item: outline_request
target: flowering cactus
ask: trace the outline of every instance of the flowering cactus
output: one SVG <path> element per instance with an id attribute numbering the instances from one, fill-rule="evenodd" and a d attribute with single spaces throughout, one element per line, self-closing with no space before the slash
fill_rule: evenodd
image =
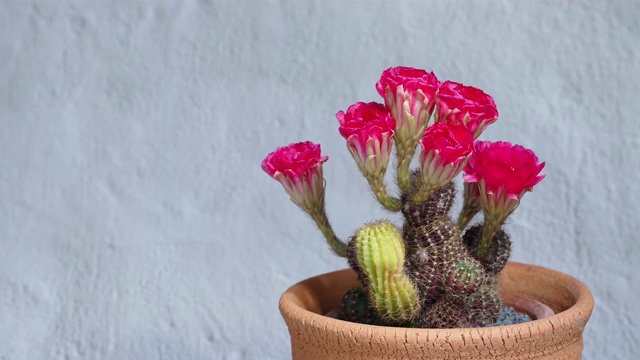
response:
<path id="1" fill-rule="evenodd" d="M 475 194 L 484 211 L 485 221 L 483 238 L 476 251 L 478 256 L 485 256 L 489 243 L 504 221 L 518 206 L 523 195 L 541 181 L 545 177 L 538 175 L 546 163 L 539 163 L 538 159 L 532 151 L 519 145 L 512 145 L 507 142 L 488 142 L 476 141 L 475 146 L 475 151 L 465 170 L 464 180 L 469 183 L 469 187 L 477 186 L 477 191 L 467 191 L 468 196 Z"/>
<path id="2" fill-rule="evenodd" d="M 358 103 L 349 107 L 346 113 L 341 111 L 335 115 L 340 124 L 339 132 L 346 139 L 348 149 L 362 173 L 369 183 L 372 190 L 381 204 L 386 208 L 393 211 L 399 211 L 400 202 L 388 195 L 384 182 L 384 177 L 391 154 L 393 137 L 395 132 L 396 123 L 385 106 L 378 103 L 372 102 L 370 103 Z"/>
<path id="3" fill-rule="evenodd" d="M 322 165 L 329 158 L 321 155 L 321 146 L 308 141 L 306 142 L 293 143 L 285 147 L 278 148 L 264 159 L 262 163 L 262 169 L 275 179 L 281 183 L 293 202 L 311 216 L 325 236 L 329 244 L 336 254 L 340 256 L 346 256 L 346 245 L 337 238 L 331 227 L 325 212 L 324 193 L 324 181 L 322 169 Z"/>
<path id="4" fill-rule="evenodd" d="M 473 141 L 499 116 L 493 99 L 482 90 L 450 81 L 440 83 L 432 72 L 404 67 L 386 69 L 376 86 L 385 103 L 357 103 L 336 114 L 340 133 L 346 140 L 348 149 L 381 205 L 391 211 L 400 211 L 405 219 L 401 228 L 386 220 L 363 225 L 347 243 L 339 239 L 332 230 L 325 212 L 322 167 L 327 157 L 320 154 L 320 146 L 309 142 L 293 144 L 270 153 L 261 166 L 273 178 L 280 181 L 292 200 L 315 221 L 335 253 L 347 259 L 349 265 L 357 274 L 361 287 L 349 290 L 343 297 L 342 319 L 369 324 L 439 328 L 484 326 L 494 322 L 502 306 L 498 278 L 510 255 L 512 242 L 501 226 L 519 204 L 522 197 L 544 178 L 540 173 L 544 166 L 530 149 L 504 142 Z M 454 178 L 464 170 L 464 204 L 455 224 L 449 213 L 455 197 Z M 396 172 L 400 193 L 397 197 L 388 193 L 384 179 L 394 143 L 396 147 Z M 420 145 L 419 168 L 410 172 L 409 165 Z M 467 226 L 482 209 L 484 221 Z M 435 123 L 429 126 L 430 118 L 435 111 Z"/>
<path id="5" fill-rule="evenodd" d="M 397 166 L 397 175 L 400 188 L 404 191 L 409 191 L 409 167 L 417 145 L 424 133 L 435 107 L 435 97 L 440 83 L 433 73 L 428 73 L 424 70 L 405 67 L 395 67 L 384 71 L 376 86 L 378 93 L 384 98 L 385 102 L 397 124 L 395 141 L 398 161 Z"/>

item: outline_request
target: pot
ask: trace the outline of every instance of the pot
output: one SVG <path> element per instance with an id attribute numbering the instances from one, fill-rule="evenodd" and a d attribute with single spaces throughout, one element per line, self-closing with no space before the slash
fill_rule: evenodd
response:
<path id="1" fill-rule="evenodd" d="M 323 315 L 340 306 L 341 297 L 348 290 L 359 286 L 356 274 L 350 269 L 333 272 L 305 280 L 291 287 L 281 296 L 279 305 L 281 313 L 288 327 L 291 338 L 292 355 L 294 360 L 313 359 L 526 359 L 581 359 L 583 347 L 582 333 L 593 309 L 593 297 L 588 288 L 581 282 L 563 273 L 537 266 L 510 262 L 501 273 L 501 285 L 504 301 L 518 310 L 533 315 L 534 321 L 514 325 L 480 328 L 434 329 L 398 328 L 359 324 L 336 319 Z"/>

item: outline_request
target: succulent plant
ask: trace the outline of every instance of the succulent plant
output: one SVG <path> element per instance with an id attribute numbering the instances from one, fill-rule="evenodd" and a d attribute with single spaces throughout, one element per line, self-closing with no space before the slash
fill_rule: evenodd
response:
<path id="1" fill-rule="evenodd" d="M 389 221 L 378 221 L 363 225 L 347 243 L 339 239 L 332 230 L 325 212 L 322 165 L 328 158 L 320 154 L 320 146 L 309 142 L 291 144 L 269 154 L 262 164 L 264 170 L 281 183 L 294 202 L 313 219 L 335 253 L 347 259 L 349 265 L 357 274 L 361 287 L 349 290 L 341 300 L 344 320 L 370 324 L 443 328 L 485 326 L 495 321 L 501 308 L 499 274 L 506 264 L 511 251 L 511 240 L 501 226 L 519 204 L 523 195 L 543 179 L 540 172 L 544 166 L 530 149 L 504 142 L 485 142 L 476 140 L 485 128 L 497 120 L 498 113 L 493 99 L 482 90 L 450 81 L 439 82 L 433 73 L 411 68 L 398 67 L 385 70 L 376 87 L 386 104 L 357 103 L 336 115 L 349 150 L 379 203 L 389 211 L 402 213 L 404 221 L 400 228 Z M 396 148 L 396 176 L 400 196 L 389 195 L 384 179 L 394 144 Z M 464 170 L 463 207 L 455 223 L 449 214 L 456 195 L 453 179 Z M 411 170 L 409 165 L 420 147 L 419 168 Z M 479 212 L 484 214 L 482 223 L 468 225 Z M 433 113 L 436 123 L 428 125 Z"/>
<path id="2" fill-rule="evenodd" d="M 348 261 L 352 263 L 357 262 L 357 268 L 364 288 L 368 294 L 370 302 L 378 318 L 389 323 L 401 323 L 413 320 L 420 313 L 420 305 L 415 286 L 405 269 L 405 250 L 404 241 L 400 232 L 391 222 L 382 221 L 364 225 L 351 239 L 349 249 L 348 257 L 355 260 Z"/>

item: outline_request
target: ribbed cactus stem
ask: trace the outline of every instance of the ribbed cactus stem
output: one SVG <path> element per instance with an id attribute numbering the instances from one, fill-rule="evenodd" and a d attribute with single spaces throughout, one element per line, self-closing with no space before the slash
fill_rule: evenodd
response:
<path id="1" fill-rule="evenodd" d="M 489 246 L 486 257 L 477 258 L 488 272 L 495 274 L 499 273 L 505 266 L 509 258 L 511 251 L 511 241 L 509 235 L 501 229 L 496 232 L 496 233 L 491 240 Z M 467 229 L 463 237 L 463 241 L 466 246 L 473 254 L 483 236 L 483 225 L 477 224 Z"/>
<path id="2" fill-rule="evenodd" d="M 463 258 L 465 257 L 454 260 L 450 265 L 445 284 L 450 291 L 455 294 L 467 295 L 472 293 L 478 289 L 482 285 L 485 275 L 481 264 L 477 261 L 471 258 Z"/>
<path id="3" fill-rule="evenodd" d="M 368 287 L 371 303 L 375 308 L 382 320 L 389 322 L 401 323 L 409 321 L 417 315 L 420 310 L 420 304 L 414 287 L 404 270 L 405 258 L 405 250 L 402 237 L 398 229 L 392 223 L 381 221 L 363 226 L 355 235 L 355 243 L 359 265 L 368 280 Z"/>
<path id="4" fill-rule="evenodd" d="M 379 203 L 385 208 L 390 211 L 396 212 L 400 211 L 402 205 L 401 204 L 400 200 L 389 195 L 386 186 L 384 182 L 384 175 L 371 176 L 365 175 L 368 182 L 372 191 L 376 197 Z"/>
<path id="5" fill-rule="evenodd" d="M 308 213 L 314 221 L 321 232 L 324 236 L 327 242 L 336 255 L 343 257 L 347 257 L 347 245 L 337 237 L 330 224 L 323 206 L 319 209 L 315 209 L 308 211 Z"/>

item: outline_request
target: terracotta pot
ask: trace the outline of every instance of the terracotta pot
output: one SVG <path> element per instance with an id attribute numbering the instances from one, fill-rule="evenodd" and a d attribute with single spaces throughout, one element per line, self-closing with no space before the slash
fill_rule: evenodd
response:
<path id="1" fill-rule="evenodd" d="M 526 359 L 580 359 L 583 347 L 582 333 L 593 309 L 593 298 L 587 287 L 579 281 L 565 274 L 541 267 L 511 262 L 502 270 L 501 281 L 503 297 L 507 302 L 515 302 L 516 309 L 531 308 L 525 311 L 541 319 L 521 324 L 486 328 L 430 329 L 397 328 L 357 324 L 328 317 L 323 315 L 338 307 L 343 294 L 346 290 L 359 286 L 355 274 L 350 268 L 310 278 L 291 287 L 281 297 L 279 307 L 290 332 L 293 359 Z M 546 317 L 544 309 L 537 308 L 539 302 L 548 306 L 555 314 Z M 534 304 L 533 308 L 524 303 Z"/>

